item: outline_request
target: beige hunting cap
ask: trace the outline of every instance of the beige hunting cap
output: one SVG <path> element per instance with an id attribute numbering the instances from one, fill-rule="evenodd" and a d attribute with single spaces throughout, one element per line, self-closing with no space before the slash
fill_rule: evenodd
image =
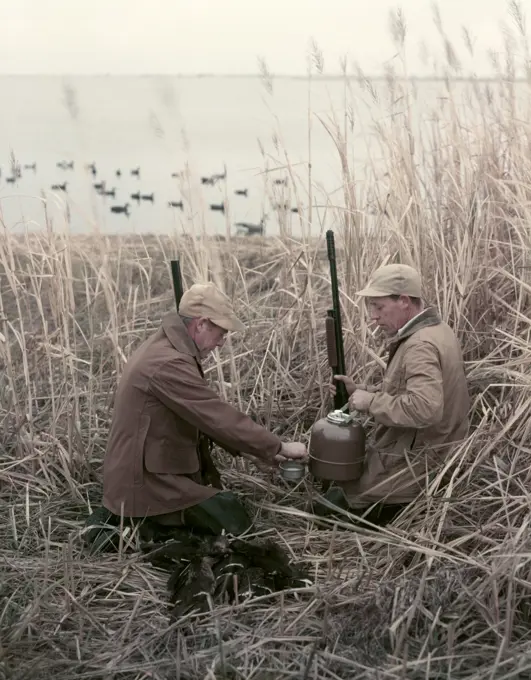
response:
<path id="1" fill-rule="evenodd" d="M 182 296 L 179 307 L 179 314 L 193 318 L 205 317 L 222 328 L 231 331 L 245 331 L 245 326 L 236 316 L 229 298 L 216 287 L 212 282 L 204 284 L 193 284 Z"/>
<path id="2" fill-rule="evenodd" d="M 407 265 L 399 264 L 393 264 L 380 267 L 374 272 L 365 288 L 356 294 L 367 297 L 381 297 L 393 295 L 404 295 L 421 298 L 421 281 L 419 273 L 413 268 Z"/>

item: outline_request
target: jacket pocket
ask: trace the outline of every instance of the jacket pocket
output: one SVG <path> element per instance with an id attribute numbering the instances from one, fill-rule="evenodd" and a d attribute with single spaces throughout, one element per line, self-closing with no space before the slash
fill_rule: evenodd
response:
<path id="1" fill-rule="evenodd" d="M 401 467 L 406 466 L 406 458 L 413 448 L 417 435 L 417 429 L 405 429 L 403 430 L 396 430 L 397 437 L 394 443 L 385 449 L 381 451 L 381 458 L 385 471 L 389 472 Z"/>
<path id="2" fill-rule="evenodd" d="M 144 464 L 147 471 L 152 473 L 161 474 L 166 474 L 189 475 L 199 472 L 200 468 L 199 459 L 196 447 L 193 445 L 183 445 L 176 447 L 166 440 L 153 441 L 150 446 L 146 446 L 144 453 Z"/>

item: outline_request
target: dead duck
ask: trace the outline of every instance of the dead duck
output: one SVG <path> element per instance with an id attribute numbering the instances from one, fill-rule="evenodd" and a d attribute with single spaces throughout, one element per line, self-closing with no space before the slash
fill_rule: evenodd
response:
<path id="1" fill-rule="evenodd" d="M 123 206 L 111 206 L 110 210 L 114 213 L 122 213 L 126 215 L 127 216 L 129 216 L 129 204 L 127 203 Z"/>
<path id="2" fill-rule="evenodd" d="M 226 536 L 209 536 L 199 537 L 179 529 L 176 538 L 161 544 L 142 544 L 143 559 L 171 573 L 167 583 L 171 606 L 170 616 L 173 621 L 194 611 L 206 611 L 210 597 L 215 602 L 234 602 L 236 596 L 254 597 L 285 589 L 308 586 L 309 582 L 305 568 L 300 564 L 292 564 L 288 555 L 281 546 L 272 539 L 232 539 Z M 238 580 L 238 594 L 234 590 L 235 576 Z"/>
<path id="3" fill-rule="evenodd" d="M 175 571 L 168 584 L 168 588 L 172 590 L 171 602 L 174 606 L 170 614 L 171 620 L 176 620 L 193 611 L 206 611 L 208 607 L 208 597 L 214 595 L 216 584 L 216 577 L 212 568 L 215 563 L 215 558 L 208 556 L 193 559 L 185 569 Z"/>

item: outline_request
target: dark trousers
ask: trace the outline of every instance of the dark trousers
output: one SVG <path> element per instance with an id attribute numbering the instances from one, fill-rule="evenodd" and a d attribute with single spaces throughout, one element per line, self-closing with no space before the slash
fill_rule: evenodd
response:
<path id="1" fill-rule="evenodd" d="M 139 517 L 123 517 L 123 527 L 138 526 L 140 535 L 144 540 L 163 541 L 171 537 L 174 530 L 186 531 L 201 534 L 219 535 L 224 532 L 233 535 L 240 535 L 252 528 L 252 521 L 243 505 L 232 491 L 222 491 L 214 496 L 196 505 L 181 511 L 143 518 Z M 113 550 L 117 548 L 119 537 L 116 529 L 121 523 L 121 518 L 100 506 L 86 519 L 84 537 L 85 543 L 93 550 Z"/>
<path id="2" fill-rule="evenodd" d="M 343 491 L 340 487 L 332 487 L 324 494 L 324 498 L 329 502 L 341 509 L 347 511 L 352 515 L 361 517 L 375 525 L 380 526 L 384 526 L 393 521 L 396 517 L 408 504 L 393 504 L 377 503 L 369 510 L 367 508 L 351 508 Z M 313 504 L 313 510 L 315 514 L 324 517 L 335 516 L 341 519 L 342 515 L 327 507 L 318 501 Z"/>

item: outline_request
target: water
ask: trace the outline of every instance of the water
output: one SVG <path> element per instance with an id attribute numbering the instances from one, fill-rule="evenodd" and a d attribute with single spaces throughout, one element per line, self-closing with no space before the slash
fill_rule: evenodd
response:
<path id="1" fill-rule="evenodd" d="M 67 203 L 72 232 L 168 232 L 185 228 L 223 234 L 238 221 L 258 223 L 265 212 L 269 214 L 265 233 L 278 234 L 278 214 L 273 206 L 278 203 L 301 207 L 303 216 L 308 202 L 308 82 L 302 79 L 275 79 L 272 96 L 258 77 L 84 77 L 0 77 L 3 105 L 0 109 L 0 207 L 5 225 L 10 229 L 33 228 L 44 223 L 42 192 L 48 201 L 48 212 L 56 228 L 64 228 Z M 314 82 L 311 87 L 313 203 L 323 209 L 327 203 L 341 204 L 341 167 L 337 150 L 317 116 L 327 120 L 335 108 L 340 124 L 344 125 L 345 87 L 340 80 Z M 366 178 L 368 157 L 378 158 L 378 145 L 371 146 L 371 133 L 374 123 L 387 121 L 391 112 L 385 93 L 378 104 L 356 84 L 348 98 L 355 108 L 355 124 L 349 149 L 358 184 Z M 421 83 L 419 100 L 427 116 L 429 107 L 438 105 L 443 84 Z M 6 183 L 12 151 L 21 165 L 37 162 L 37 171 L 25 170 L 15 185 Z M 287 187 L 275 185 L 273 180 L 287 177 L 285 149 L 299 179 Z M 223 172 L 226 166 L 228 179 L 212 187 L 201 185 L 200 177 Z M 116 188 L 116 198 L 99 196 L 91 185 L 104 179 L 108 188 Z M 294 234 L 300 230 L 300 216 L 288 210 L 285 216 Z M 129 196 L 136 191 L 155 195 L 154 203 L 133 201 Z M 129 203 L 130 216 L 111 213 L 110 206 Z M 56 162 L 74 160 L 75 171 L 57 169 Z M 212 212 L 209 205 L 226 201 L 228 213 Z M 172 173 L 182 171 L 189 165 L 189 181 L 172 178 Z M 49 191 L 52 184 L 67 182 L 67 193 Z M 98 172 L 95 178 L 83 166 L 94 161 Z M 168 201 L 184 201 L 184 210 L 169 208 Z M 235 189 L 248 189 L 248 197 L 234 195 Z M 131 175 L 130 169 L 140 166 L 140 179 Z M 114 175 L 121 168 L 122 177 Z"/>

